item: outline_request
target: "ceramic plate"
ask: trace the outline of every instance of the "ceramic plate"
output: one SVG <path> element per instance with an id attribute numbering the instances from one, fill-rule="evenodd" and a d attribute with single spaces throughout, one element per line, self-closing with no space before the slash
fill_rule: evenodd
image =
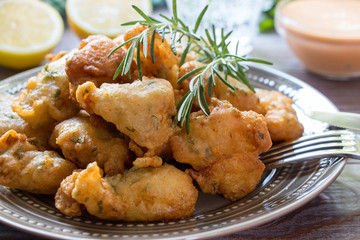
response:
<path id="1" fill-rule="evenodd" d="M 160 239 L 207 238 L 225 235 L 261 225 L 294 210 L 314 198 L 336 179 L 341 172 L 346 162 L 340 158 L 325 158 L 318 161 L 285 166 L 277 169 L 265 171 L 262 180 L 255 191 L 238 201 L 234 202 L 227 201 L 222 196 L 204 194 L 200 193 L 194 214 L 188 218 L 170 221 L 158 222 L 144 222 L 128 223 L 120 221 L 106 221 L 87 215 L 80 217 L 70 217 L 62 215 L 54 206 L 53 196 L 36 195 L 16 190 L 11 190 L 0 187 L 0 221 L 11 226 L 30 233 L 49 238 L 66 239 Z M 247 76 L 254 86 L 269 89 L 277 90 L 292 98 L 299 117 L 305 128 L 305 134 L 325 131 L 328 127 L 327 125 L 308 118 L 302 113 L 302 109 L 315 108 L 332 111 L 337 110 L 335 106 L 325 97 L 308 85 L 293 77 L 270 68 L 261 67 L 252 64 Z M 41 69 L 37 68 L 14 76 L 0 82 L 0 94 L 16 95 L 25 86 L 26 80 Z"/>

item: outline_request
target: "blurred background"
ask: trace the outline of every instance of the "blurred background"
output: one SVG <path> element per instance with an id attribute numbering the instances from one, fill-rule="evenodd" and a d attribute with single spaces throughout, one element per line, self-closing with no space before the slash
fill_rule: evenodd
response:
<path id="1" fill-rule="evenodd" d="M 0 18 L 9 20 L 0 22 L 0 67 L 1 79 L 3 79 L 17 73 L 34 67 L 46 63 L 46 60 L 41 60 L 49 53 L 57 53 L 61 51 L 67 51 L 77 47 L 81 40 L 91 34 L 103 34 L 113 38 L 127 28 L 119 27 L 122 22 L 140 19 L 139 14 L 130 6 L 134 4 L 147 14 L 156 17 L 161 13 L 165 15 L 169 15 L 172 1 L 160 0 L 87 0 L 85 5 L 83 0 L 2 0 L 0 4 Z M 63 29 L 50 26 L 54 32 L 61 36 L 57 41 L 51 41 L 52 46 L 43 49 L 29 50 L 35 43 L 36 39 L 25 39 L 29 42 L 24 43 L 24 40 L 16 45 L 18 40 L 27 38 L 19 26 L 12 26 L 22 21 L 26 26 L 27 29 L 40 29 L 36 24 L 41 21 L 51 23 L 48 19 L 53 17 L 54 13 L 50 11 L 48 16 L 42 16 L 49 11 L 33 13 L 33 16 L 21 16 L 19 8 L 16 4 L 23 5 L 23 1 L 37 1 L 44 2 L 49 5 L 59 13 L 63 23 Z M 257 5 L 261 4 L 260 8 L 259 17 L 254 11 L 254 5 L 244 6 L 238 6 L 243 9 L 246 7 L 250 7 L 248 15 L 253 18 L 254 26 L 251 26 L 251 34 L 256 33 L 274 32 L 274 10 L 278 0 L 257 0 Z M 249 54 L 252 50 L 252 45 L 245 42 L 243 54 Z M 178 8 L 184 9 L 189 4 L 183 4 L 187 1 L 180 0 L 178 3 Z M 11 48 L 2 49 L 2 39 L 4 39 Z M 240 26 L 236 23 L 229 26 L 229 31 Z M 186 11 L 182 11 L 183 17 L 194 15 L 192 11 L 186 15 Z M 38 22 L 35 21 L 30 21 L 25 17 L 32 18 L 38 18 Z M 12 7 L 5 8 L 5 3 L 14 4 Z M 240 39 L 241 36 L 233 34 L 235 39 Z M 204 5 L 215 1 L 203 1 Z M 254 2 L 251 0 L 244 1 L 235 1 L 236 2 Z M 48 45 L 40 42 L 36 45 Z M 214 19 L 208 12 L 209 19 Z M 206 28 L 214 22 L 209 22 Z M 28 43 L 30 47 L 22 46 Z M 233 4 L 234 1 L 225 1 Z M 8 35 L 12 35 L 10 41 Z M 219 12 L 217 6 L 215 11 Z M 217 18 L 217 25 L 220 24 Z M 197 10 L 201 10 L 200 5 Z M 41 32 L 36 34 L 41 36 Z M 221 4 L 227 4 L 222 1 Z M 34 8 L 38 6 L 35 3 Z M 37 59 L 33 56 L 37 55 Z"/>

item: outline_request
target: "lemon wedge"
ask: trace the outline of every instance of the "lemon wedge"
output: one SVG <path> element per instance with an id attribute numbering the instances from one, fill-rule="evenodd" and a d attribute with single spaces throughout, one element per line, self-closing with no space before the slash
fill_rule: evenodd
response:
<path id="1" fill-rule="evenodd" d="M 90 35 L 99 34 L 105 35 L 111 38 L 114 38 L 128 29 L 129 28 L 121 25 L 122 23 L 135 20 L 141 19 L 141 16 L 132 8 L 132 4 L 138 7 L 146 14 L 152 14 L 152 5 L 151 0 L 67 0 L 66 5 L 66 10 L 67 18 L 70 28 L 81 38 L 85 38 Z"/>
<path id="2" fill-rule="evenodd" d="M 39 64 L 43 61 L 46 54 L 50 52 L 60 42 L 64 29 L 64 24 L 62 19 L 58 12 L 51 6 L 40 1 L 34 0 L 0 0 L 0 65 L 14 69 L 23 69 L 33 67 Z"/>

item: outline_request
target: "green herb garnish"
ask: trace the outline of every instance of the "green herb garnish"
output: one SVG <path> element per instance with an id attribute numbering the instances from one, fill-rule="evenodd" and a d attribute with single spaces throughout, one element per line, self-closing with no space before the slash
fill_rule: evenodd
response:
<path id="1" fill-rule="evenodd" d="M 189 84 L 189 91 L 186 93 L 177 106 L 178 111 L 177 116 L 174 120 L 175 124 L 186 125 L 186 130 L 189 134 L 189 125 L 191 109 L 195 100 L 196 100 L 203 113 L 207 116 L 211 113 L 205 96 L 205 91 L 212 95 L 211 87 L 216 85 L 215 78 L 218 78 L 233 91 L 237 89 L 227 81 L 229 75 L 249 87 L 253 91 L 255 90 L 248 81 L 245 74 L 248 69 L 244 62 L 258 62 L 267 64 L 271 63 L 261 60 L 238 56 L 237 46 L 234 53 L 230 53 L 228 46 L 230 43 L 229 38 L 231 32 L 225 34 L 222 28 L 220 39 L 216 34 L 215 26 L 212 26 L 211 32 L 205 28 L 205 37 L 198 37 L 196 34 L 203 17 L 207 10 L 208 6 L 203 9 L 199 15 L 193 29 L 188 26 L 178 17 L 176 0 L 173 0 L 173 17 L 169 18 L 160 14 L 164 22 L 157 20 L 152 17 L 147 15 L 134 5 L 133 7 L 141 16 L 144 20 L 132 21 L 121 25 L 134 25 L 138 23 L 147 27 L 142 33 L 128 40 L 113 50 L 109 56 L 126 44 L 131 43 L 121 63 L 115 73 L 112 79 L 116 79 L 119 74 L 123 75 L 130 74 L 131 62 L 137 50 L 136 54 L 139 76 L 142 81 L 142 73 L 140 59 L 141 43 L 144 57 L 147 58 L 148 44 L 148 36 L 151 36 L 150 49 L 150 56 L 153 63 L 155 62 L 154 53 L 154 49 L 155 33 L 161 34 L 163 42 L 166 36 L 170 36 L 170 41 L 172 52 L 177 55 L 176 49 L 177 45 L 180 45 L 183 38 L 187 38 L 187 43 L 180 60 L 180 66 L 185 62 L 186 56 L 190 50 L 194 50 L 200 57 L 196 60 L 205 64 L 204 65 L 186 74 L 179 79 L 177 83 L 179 84 L 187 78 L 192 78 Z M 208 88 L 204 89 L 206 80 Z M 208 79 L 204 78 L 209 73 Z"/>
<path id="2" fill-rule="evenodd" d="M 174 54 L 177 55 L 176 48 L 176 44 L 180 42 L 183 37 L 186 36 L 191 39 L 200 40 L 196 35 L 192 33 L 189 29 L 177 16 L 176 5 L 176 1 L 174 1 L 173 10 L 175 15 L 171 19 L 161 14 L 159 15 L 166 21 L 162 22 L 151 17 L 147 15 L 141 10 L 137 7 L 133 5 L 132 7 L 142 16 L 144 20 L 133 21 L 124 23 L 121 25 L 125 26 L 130 25 L 134 25 L 138 23 L 142 25 L 148 27 L 143 32 L 136 36 L 126 41 L 112 50 L 108 56 L 110 56 L 117 50 L 130 42 L 131 44 L 123 59 L 123 60 L 117 69 L 113 77 L 113 80 L 117 78 L 119 74 L 124 75 L 130 74 L 131 63 L 134 56 L 136 50 L 136 55 L 139 75 L 139 79 L 142 80 L 142 72 L 140 59 L 140 55 L 141 49 L 140 44 L 144 45 L 143 46 L 142 51 L 145 58 L 147 58 L 148 46 L 148 36 L 151 36 L 150 49 L 150 56 L 153 63 L 155 62 L 154 51 L 154 45 L 156 32 L 162 35 L 164 42 L 165 36 L 170 36 L 171 48 Z"/>

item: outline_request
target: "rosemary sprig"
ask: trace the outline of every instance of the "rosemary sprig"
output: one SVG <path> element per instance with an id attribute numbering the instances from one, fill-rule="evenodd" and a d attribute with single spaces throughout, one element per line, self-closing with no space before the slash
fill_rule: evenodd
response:
<path id="1" fill-rule="evenodd" d="M 193 101 L 193 99 L 197 99 L 198 104 L 203 113 L 207 116 L 211 113 L 205 96 L 205 85 L 204 83 L 207 79 L 207 90 L 210 98 L 212 94 L 212 86 L 216 87 L 216 77 L 232 90 L 237 90 L 227 80 L 229 76 L 245 84 L 251 91 L 256 92 L 247 79 L 245 74 L 249 67 L 243 63 L 248 62 L 257 62 L 267 64 L 272 64 L 262 60 L 242 57 L 238 55 L 238 43 L 234 54 L 231 54 L 228 47 L 230 43 L 228 39 L 232 32 L 225 34 L 222 28 L 220 42 L 217 44 L 217 39 L 215 26 L 212 26 L 212 33 L 210 34 L 209 30 L 205 29 L 206 38 L 201 37 L 201 41 L 196 43 L 198 47 L 197 53 L 202 57 L 197 60 L 206 64 L 186 74 L 179 79 L 177 83 L 179 84 L 187 78 L 192 77 L 192 78 L 189 84 L 189 92 L 184 96 L 182 100 L 177 106 L 178 111 L 177 120 L 183 126 L 185 120 L 187 134 L 189 131 L 189 123 L 191 108 Z"/>
<path id="2" fill-rule="evenodd" d="M 128 22 L 121 25 L 133 25 L 138 23 L 148 27 L 142 33 L 128 40 L 113 50 L 109 55 L 113 54 L 116 50 L 129 43 L 131 44 L 116 72 L 113 78 L 116 79 L 119 74 L 125 75 L 130 73 L 131 62 L 134 56 L 135 50 L 137 50 L 137 62 L 140 81 L 142 79 L 142 75 L 140 58 L 141 44 L 143 45 L 143 56 L 147 58 L 148 36 L 151 36 L 150 51 L 151 59 L 153 63 L 155 62 L 154 53 L 154 46 L 155 36 L 158 32 L 162 37 L 162 41 L 169 35 L 172 52 L 177 56 L 176 45 L 181 43 L 182 37 L 187 36 L 187 43 L 180 60 L 180 66 L 185 62 L 186 56 L 191 49 L 194 49 L 200 57 L 198 61 L 204 63 L 204 65 L 191 71 L 180 78 L 177 83 L 179 84 L 186 79 L 191 77 L 189 85 L 189 90 L 177 105 L 178 114 L 174 121 L 177 126 L 178 122 L 182 127 L 185 122 L 187 134 L 189 131 L 189 127 L 190 115 L 195 99 L 203 113 L 207 116 L 211 113 L 206 98 L 205 90 L 211 96 L 212 94 L 212 87 L 215 87 L 217 78 L 231 89 L 236 90 L 227 80 L 229 76 L 243 83 L 253 91 L 255 91 L 246 78 L 246 72 L 248 69 L 246 62 L 257 62 L 267 64 L 272 64 L 262 60 L 242 57 L 238 55 L 238 42 L 236 48 L 235 53 L 230 53 L 229 48 L 230 43 L 229 38 L 231 32 L 225 34 L 222 28 L 220 35 L 220 41 L 217 43 L 217 36 L 215 26 L 212 26 L 211 32 L 205 28 L 205 37 L 200 38 L 195 35 L 200 25 L 202 19 L 207 10 L 207 6 L 203 9 L 198 17 L 193 30 L 190 30 L 177 15 L 177 9 L 176 0 L 173 0 L 173 17 L 169 18 L 163 15 L 159 15 L 164 19 L 164 22 L 159 21 L 147 15 L 134 5 L 133 8 L 142 16 L 143 20 Z M 205 81 L 207 81 L 207 89 L 205 89 Z"/>

